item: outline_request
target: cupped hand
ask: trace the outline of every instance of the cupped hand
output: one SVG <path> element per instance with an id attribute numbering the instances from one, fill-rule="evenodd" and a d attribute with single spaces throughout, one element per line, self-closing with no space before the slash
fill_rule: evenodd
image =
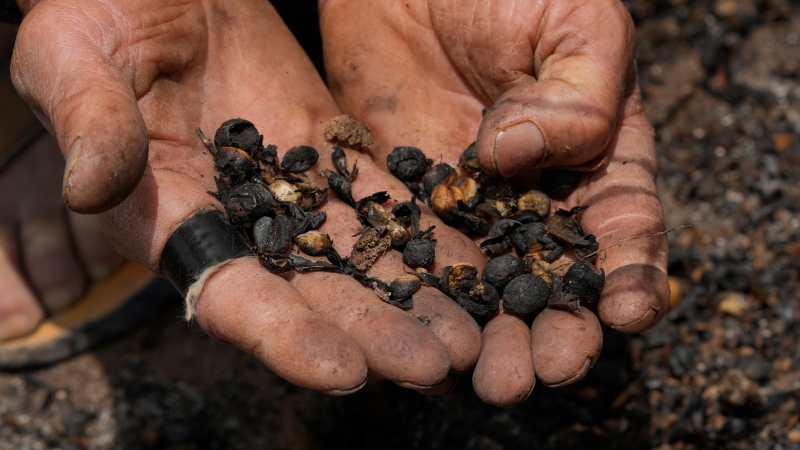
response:
<path id="1" fill-rule="evenodd" d="M 483 170 L 492 175 L 530 177 L 542 168 L 575 165 L 605 156 L 607 164 L 586 176 L 575 191 L 552 207 L 588 206 L 580 221 L 585 232 L 595 235 L 602 248 L 598 262 L 608 278 L 595 315 L 585 310 L 583 320 L 566 311 L 546 310 L 530 326 L 512 315 L 501 313 L 487 323 L 483 331 L 483 349 L 472 379 L 477 394 L 489 403 L 508 407 L 524 399 L 532 390 L 537 376 L 547 386 L 565 385 L 582 379 L 601 353 L 603 325 L 625 332 L 639 332 L 652 326 L 667 312 L 668 288 L 666 269 L 667 241 L 663 235 L 664 221 L 655 181 L 657 171 L 653 131 L 644 111 L 636 79 L 634 56 L 634 26 L 624 6 L 616 0 L 504 2 L 500 1 L 412 0 L 381 2 L 353 0 L 329 0 L 319 2 L 329 88 L 342 110 L 371 126 L 375 138 L 374 157 L 381 164 L 395 145 L 415 145 L 429 155 L 455 165 L 461 152 L 474 140 Z"/>
<path id="2" fill-rule="evenodd" d="M 322 156 L 309 178 L 325 187 L 318 171 L 333 168 L 330 157 L 331 145 L 324 141 L 323 128 L 327 120 L 340 113 L 324 84 L 272 7 L 264 1 L 175 1 L 113 2 L 90 0 L 68 3 L 43 0 L 28 13 L 19 31 L 12 68 L 16 87 L 55 134 L 67 161 L 63 190 L 68 206 L 82 212 L 104 211 L 100 218 L 111 243 L 124 255 L 148 266 L 157 273 L 162 250 L 175 229 L 200 211 L 223 208 L 207 191 L 215 191 L 213 160 L 195 132 L 199 127 L 209 135 L 226 119 L 242 117 L 254 122 L 266 143 L 276 144 L 281 153 L 298 144 L 316 146 Z M 196 320 L 210 334 L 253 354 L 279 375 L 296 384 L 333 393 L 349 393 L 364 385 L 368 372 L 414 388 L 440 386 L 452 371 L 464 371 L 475 365 L 480 349 L 480 330 L 473 320 L 440 293 L 429 288 L 417 294 L 411 314 L 389 305 L 350 277 L 331 273 L 302 273 L 280 278 L 267 272 L 254 257 L 242 257 L 223 266 L 205 281 L 196 302 Z M 349 163 L 359 162 L 360 174 L 352 186 L 356 199 L 385 189 L 399 202 L 411 196 L 404 187 L 363 156 L 349 151 Z M 351 207 L 331 196 L 324 207 L 329 217 L 321 229 L 330 234 L 339 253 L 348 255 L 360 226 Z M 469 241 L 428 215 L 423 222 L 437 225 L 436 238 L 449 249 L 438 256 L 442 263 L 483 257 Z M 388 252 L 372 267 L 370 275 L 389 281 L 406 270 L 398 253 Z M 427 327 L 415 315 L 430 318 Z"/>

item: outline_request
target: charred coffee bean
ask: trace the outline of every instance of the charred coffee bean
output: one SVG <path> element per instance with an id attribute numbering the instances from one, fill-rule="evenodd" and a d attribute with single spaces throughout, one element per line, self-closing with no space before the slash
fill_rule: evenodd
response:
<path id="1" fill-rule="evenodd" d="M 547 217 L 550 211 L 551 205 L 551 200 L 545 193 L 537 190 L 531 190 L 520 196 L 516 202 L 518 211 L 535 211 L 539 216 L 541 218 Z"/>
<path id="2" fill-rule="evenodd" d="M 489 203 L 484 202 L 479 204 L 475 208 L 475 212 L 477 216 L 483 218 L 487 223 L 491 227 L 494 223 L 503 218 L 502 214 L 500 212 L 494 205 Z"/>
<path id="3" fill-rule="evenodd" d="M 261 148 L 263 137 L 258 132 L 253 123 L 243 119 L 233 119 L 225 121 L 217 130 L 214 139 L 215 146 L 219 149 L 225 147 L 232 147 L 244 150 L 251 155 L 255 155 L 256 151 Z"/>
<path id="4" fill-rule="evenodd" d="M 222 147 L 217 149 L 214 159 L 216 167 L 219 173 L 225 176 L 232 177 L 240 177 L 252 173 L 256 168 L 256 163 L 244 150 L 232 147 Z"/>
<path id="5" fill-rule="evenodd" d="M 257 220 L 262 217 L 273 213 L 273 197 L 265 186 L 261 184 L 251 183 L 246 183 L 235 187 L 229 192 L 225 201 L 225 207 L 230 220 L 235 224 L 241 224 L 245 226 L 249 226 Z"/>
<path id="6" fill-rule="evenodd" d="M 525 265 L 522 259 L 512 254 L 507 254 L 491 259 L 483 271 L 481 279 L 495 287 L 498 292 L 502 293 L 507 284 L 514 278 L 525 270 Z"/>
<path id="7" fill-rule="evenodd" d="M 304 172 L 316 164 L 319 158 L 319 154 L 315 148 L 303 145 L 291 148 L 284 156 L 281 162 L 281 167 L 286 171 L 295 173 L 300 172 Z"/>
<path id="8" fill-rule="evenodd" d="M 598 300 L 604 286 L 605 276 L 603 269 L 595 270 L 594 266 L 588 261 L 584 260 L 580 260 L 575 263 L 569 268 L 564 276 L 564 284 L 563 289 L 567 292 L 574 294 L 580 302 L 593 303 Z"/>
<path id="9" fill-rule="evenodd" d="M 410 297 L 420 289 L 422 285 L 420 278 L 414 274 L 404 274 L 397 278 L 389 284 L 389 290 L 391 293 L 391 298 L 395 300 L 402 300 Z"/>
<path id="10" fill-rule="evenodd" d="M 457 173 L 455 169 L 446 163 L 439 163 L 428 170 L 423 176 L 422 183 L 424 191 L 429 195 L 431 195 L 435 187 L 443 184 L 445 185 L 449 185 L 456 181 L 457 177 Z"/>
<path id="11" fill-rule="evenodd" d="M 542 222 L 543 217 L 539 215 L 536 211 L 530 210 L 520 210 L 511 214 L 508 218 L 519 222 L 525 224 L 536 222 Z"/>
<path id="12" fill-rule="evenodd" d="M 431 200 L 432 208 L 437 215 L 446 221 L 451 220 L 454 212 L 458 210 L 458 206 L 459 202 L 464 202 L 464 197 L 460 190 L 454 186 L 450 186 L 445 184 L 439 184 L 431 191 Z"/>
<path id="13" fill-rule="evenodd" d="M 391 239 L 391 246 L 402 251 L 411 239 L 411 233 L 405 226 L 395 221 L 391 221 L 386 224 L 386 229 Z"/>
<path id="14" fill-rule="evenodd" d="M 302 191 L 299 191 L 295 185 L 285 180 L 276 180 L 269 184 L 268 188 L 274 199 L 279 202 L 284 203 L 299 203 L 303 196 Z"/>
<path id="15" fill-rule="evenodd" d="M 333 145 L 332 161 L 338 173 L 344 177 L 349 179 L 351 174 L 347 166 L 346 155 L 343 148 L 337 145 Z"/>
<path id="16" fill-rule="evenodd" d="M 267 254 L 285 254 L 290 250 L 292 243 L 293 229 L 291 219 L 283 215 L 278 215 L 274 219 L 267 216 L 263 217 L 256 222 L 253 229 L 253 234 L 256 245 L 260 253 Z"/>
<path id="17" fill-rule="evenodd" d="M 474 142 L 463 151 L 459 159 L 458 167 L 464 170 L 473 174 L 481 173 L 481 168 L 477 156 L 477 148 Z"/>
<path id="18" fill-rule="evenodd" d="M 428 159 L 420 149 L 412 146 L 401 146 L 393 149 L 391 153 L 388 155 L 386 160 L 388 169 L 394 176 L 403 181 L 412 181 L 424 175 L 431 166 L 432 160 Z"/>
<path id="19" fill-rule="evenodd" d="M 486 202 L 491 204 L 501 213 L 503 217 L 507 217 L 515 208 L 516 202 L 516 194 L 514 188 L 510 183 L 504 181 L 500 181 L 486 187 L 484 195 Z"/>
<path id="20" fill-rule="evenodd" d="M 505 287 L 503 291 L 503 307 L 505 311 L 525 318 L 529 318 L 533 317 L 543 310 L 547 305 L 549 293 L 549 287 L 543 278 L 530 273 L 525 273 L 514 277 Z"/>
<path id="21" fill-rule="evenodd" d="M 343 176 L 334 172 L 330 172 L 328 175 L 328 184 L 332 191 L 343 201 L 352 206 L 356 203 L 353 197 L 351 183 Z"/>
<path id="22" fill-rule="evenodd" d="M 472 178 L 465 177 L 459 179 L 454 183 L 454 187 L 458 189 L 461 193 L 465 203 L 471 209 L 477 205 L 480 200 L 477 182 Z"/>
<path id="23" fill-rule="evenodd" d="M 409 190 L 415 198 L 419 199 L 425 205 L 430 207 L 431 203 L 430 198 L 428 193 L 426 193 L 420 184 L 415 182 L 404 182 L 404 184 Z"/>
<path id="24" fill-rule="evenodd" d="M 475 280 L 478 272 L 476 267 L 473 264 L 465 262 L 460 262 L 442 269 L 442 274 L 440 278 L 440 286 L 443 291 L 455 299 L 463 288 L 465 281 Z"/>
<path id="25" fill-rule="evenodd" d="M 542 190 L 550 197 L 554 199 L 563 199 L 573 192 L 582 179 L 582 173 L 577 171 L 573 171 L 562 169 L 546 169 L 542 171 L 540 181 Z"/>
<path id="26" fill-rule="evenodd" d="M 272 166 L 276 165 L 278 160 L 277 150 L 277 146 L 273 144 L 267 145 L 269 146 L 259 148 L 255 154 L 256 160 L 262 163 L 267 165 Z"/>
<path id="27" fill-rule="evenodd" d="M 580 310 L 580 299 L 573 293 L 567 291 L 559 278 L 555 278 L 550 287 L 550 291 L 548 299 L 548 307 L 570 311 L 578 317 L 583 319 L 584 318 Z"/>
<path id="28" fill-rule="evenodd" d="M 325 221 L 328 215 L 323 211 L 315 210 L 306 212 L 306 217 L 309 221 L 308 228 L 310 230 L 315 230 L 319 228 Z"/>
<path id="29" fill-rule="evenodd" d="M 509 237 L 514 233 L 515 230 L 522 226 L 522 223 L 509 219 L 502 219 L 494 223 L 488 232 L 487 239 L 481 245 L 482 248 L 486 249 L 489 256 L 499 255 L 505 252 L 511 248 L 512 244 Z"/>
<path id="30" fill-rule="evenodd" d="M 537 222 L 521 225 L 511 234 L 510 239 L 511 243 L 522 256 L 532 251 L 538 251 L 541 247 L 540 241 L 547 233 L 547 228 L 543 223 Z"/>
<path id="31" fill-rule="evenodd" d="M 328 234 L 317 230 L 313 230 L 297 235 L 294 239 L 302 251 L 310 255 L 315 256 L 323 254 L 332 248 L 332 242 Z"/>
<path id="32" fill-rule="evenodd" d="M 405 246 L 403 253 L 403 262 L 412 268 L 427 267 L 434 263 L 435 255 L 435 245 L 430 239 L 418 238 L 409 241 Z"/>
<path id="33" fill-rule="evenodd" d="M 460 306 L 466 310 L 475 320 L 481 322 L 486 320 L 492 316 L 499 308 L 499 295 L 496 289 L 486 282 L 475 280 L 466 280 L 463 284 L 463 290 L 457 294 L 456 300 Z"/>
<path id="34" fill-rule="evenodd" d="M 415 273 L 422 283 L 423 286 L 433 287 L 439 289 L 440 287 L 439 278 L 434 275 L 423 268 L 420 267 L 415 270 Z"/>

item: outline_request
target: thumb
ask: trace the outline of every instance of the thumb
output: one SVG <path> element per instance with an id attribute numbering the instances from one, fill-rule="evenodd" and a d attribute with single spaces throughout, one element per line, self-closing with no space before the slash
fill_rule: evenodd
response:
<path id="1" fill-rule="evenodd" d="M 478 157 L 484 169 L 491 174 L 509 177 L 530 169 L 579 164 L 597 157 L 606 146 L 614 130 L 621 100 L 634 79 L 635 67 L 633 62 L 634 40 L 634 27 L 629 14 L 620 2 L 614 1 L 583 2 L 578 6 L 569 6 L 567 2 L 551 2 L 545 9 L 538 27 L 531 32 L 534 45 L 532 57 L 517 59 L 521 66 L 510 71 L 522 74 L 500 87 L 504 91 L 485 114 L 479 129 L 477 140 Z"/>
<path id="2" fill-rule="evenodd" d="M 83 15 L 70 22 L 64 20 L 65 11 L 59 11 L 48 4 L 42 4 L 29 13 L 18 32 L 11 70 L 16 88 L 58 140 L 61 149 L 66 158 L 62 195 L 69 208 L 80 213 L 96 213 L 110 209 L 123 201 L 135 187 L 142 175 L 147 161 L 149 137 L 131 85 L 104 55 L 101 46 L 115 45 L 113 33 L 106 30 L 102 40 L 90 35 L 92 27 L 79 27 L 77 23 Z M 71 9 L 69 14 L 74 16 L 82 14 Z M 60 30 L 56 36 L 51 31 L 56 29 Z"/>

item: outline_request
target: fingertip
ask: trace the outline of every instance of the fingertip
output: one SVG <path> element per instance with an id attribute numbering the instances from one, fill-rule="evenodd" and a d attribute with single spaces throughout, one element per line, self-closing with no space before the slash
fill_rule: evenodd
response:
<path id="1" fill-rule="evenodd" d="M 530 329 L 521 319 L 507 314 L 500 314 L 487 323 L 483 333 L 483 344 L 480 357 L 473 374 L 473 387 L 479 398 L 486 403 L 500 407 L 510 407 L 522 402 L 531 394 L 535 385 L 535 377 L 531 346 Z"/>
<path id="2" fill-rule="evenodd" d="M 99 213 L 112 208 L 122 202 L 135 188 L 144 172 L 148 155 L 149 138 L 146 127 L 135 103 L 129 99 L 121 99 L 109 94 L 93 105 L 91 111 L 85 110 L 73 113 L 74 117 L 64 131 L 70 144 L 66 152 L 66 166 L 62 189 L 63 200 L 71 210 L 85 214 Z"/>
<path id="3" fill-rule="evenodd" d="M 602 329 L 598 318 L 590 311 L 585 308 L 580 308 L 581 318 L 569 311 L 547 308 L 535 318 L 531 331 L 533 361 L 537 377 L 545 386 L 562 386 L 574 383 L 584 377 L 601 353 L 603 340 Z"/>
<path id="4" fill-rule="evenodd" d="M 615 330 L 627 333 L 635 333 L 644 331 L 650 328 L 660 321 L 669 309 L 669 295 L 670 291 L 667 273 L 654 266 L 645 264 L 629 264 L 616 269 L 607 276 L 605 286 L 598 307 L 598 314 L 602 322 Z"/>
<path id="5" fill-rule="evenodd" d="M 197 320 L 201 327 L 214 337 L 232 344 L 256 357 L 277 374 L 293 384 L 338 395 L 354 392 L 365 385 L 367 374 L 366 359 L 353 340 L 338 328 L 308 309 L 303 298 L 285 279 L 266 273 L 255 258 L 240 258 L 222 267 L 207 280 L 196 303 Z"/>

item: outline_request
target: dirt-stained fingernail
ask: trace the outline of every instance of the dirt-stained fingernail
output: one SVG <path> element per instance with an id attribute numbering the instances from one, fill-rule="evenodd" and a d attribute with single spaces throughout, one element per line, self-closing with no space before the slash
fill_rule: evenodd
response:
<path id="1" fill-rule="evenodd" d="M 502 177 L 510 177 L 524 170 L 536 167 L 545 159 L 545 142 L 541 130 L 533 122 L 522 122 L 502 130 L 495 137 L 493 152 L 494 166 Z"/>

